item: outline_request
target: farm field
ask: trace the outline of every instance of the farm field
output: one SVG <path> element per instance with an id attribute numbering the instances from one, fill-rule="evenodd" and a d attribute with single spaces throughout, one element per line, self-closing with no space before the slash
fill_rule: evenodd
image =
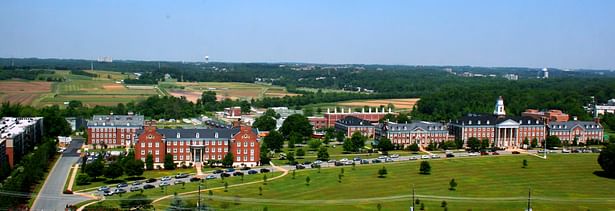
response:
<path id="1" fill-rule="evenodd" d="M 289 93 L 282 87 L 263 84 L 228 82 L 179 82 L 171 84 L 177 87 L 183 87 L 183 89 L 175 88 L 166 89 L 168 93 L 176 97 L 185 96 L 189 101 L 195 102 L 201 96 L 202 92 L 210 90 L 217 93 L 218 100 L 222 100 L 226 99 L 237 100 L 237 99 L 246 100 L 255 99 L 265 97 L 274 97 L 293 96 L 298 94 Z M 165 85 L 169 85 L 167 82 Z"/>
<path id="2" fill-rule="evenodd" d="M 611 194 L 615 186 L 615 180 L 596 176 L 594 172 L 602 170 L 596 162 L 597 154 L 559 154 L 550 156 L 548 160 L 526 155 L 473 158 L 442 159 L 429 161 L 432 167 L 431 175 L 422 175 L 418 173 L 420 161 L 357 166 L 355 171 L 349 166 L 344 167 L 343 179 L 338 183 L 338 175 L 342 172 L 340 167 L 322 169 L 320 174 L 317 170 L 301 170 L 296 172 L 296 180 L 290 174 L 278 180 L 272 181 L 266 185 L 256 184 L 229 188 L 228 192 L 213 190 L 214 200 L 207 203 L 217 209 L 222 208 L 226 210 L 262 210 L 266 207 L 271 210 L 376 210 L 379 203 L 383 210 L 408 210 L 412 199 L 412 186 L 416 191 L 416 196 L 424 205 L 427 210 L 442 210 L 441 203 L 444 199 L 448 205 L 448 210 L 524 210 L 527 206 L 528 189 L 532 188 L 532 206 L 534 210 L 608 210 L 615 207 L 615 197 Z M 196 194 L 181 196 L 189 204 L 195 204 Z M 164 208 L 169 206 L 171 199 L 165 199 L 154 205 L 158 208 Z M 388 172 L 385 178 L 378 178 L 377 173 L 384 165 Z M 458 184 L 456 191 L 449 190 L 449 182 L 453 177 Z M 522 168 L 522 162 L 525 158 L 529 163 L 528 168 Z M 306 185 L 306 176 L 310 176 L 310 184 Z M 259 187 L 263 188 L 262 195 L 259 195 Z"/>
<path id="3" fill-rule="evenodd" d="M 144 99 L 150 96 L 158 94 L 157 90 L 152 88 L 147 89 L 133 88 L 129 88 L 122 84 L 118 84 L 110 80 L 71 80 L 64 82 L 59 82 L 54 84 L 53 95 L 49 95 L 40 99 L 40 105 L 52 105 L 54 104 L 61 105 L 65 102 L 72 100 L 77 100 L 82 101 L 84 105 L 88 106 L 103 105 L 115 105 L 119 103 L 127 103 L 131 101 L 136 101 Z"/>
<path id="4" fill-rule="evenodd" d="M 3 102 L 19 103 L 20 104 L 27 105 L 31 104 L 44 95 L 51 93 L 52 84 L 51 82 L 35 81 L 31 81 L 12 80 L 8 81 L 0 81 L 0 101 Z"/>

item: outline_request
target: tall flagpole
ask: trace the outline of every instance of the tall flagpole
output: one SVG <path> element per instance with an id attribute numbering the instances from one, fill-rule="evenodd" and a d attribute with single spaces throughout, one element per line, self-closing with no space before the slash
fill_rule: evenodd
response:
<path id="1" fill-rule="evenodd" d="M 413 184 L 412 195 L 411 207 L 410 211 L 414 211 L 415 201 L 415 189 Z"/>

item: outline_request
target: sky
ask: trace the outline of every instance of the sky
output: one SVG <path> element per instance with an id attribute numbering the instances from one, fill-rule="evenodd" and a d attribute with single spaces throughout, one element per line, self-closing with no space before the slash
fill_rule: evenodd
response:
<path id="1" fill-rule="evenodd" d="M 143 1 L 95 0 L 57 1 L 3 0 L 0 4 L 0 57 L 25 58 L 23 57 L 90 59 L 105 56 L 115 59 L 171 61 L 203 61 L 209 55 L 210 61 L 227 62 L 293 62 L 347 64 L 464 65 L 480 66 L 495 66 L 615 69 L 615 1 L 581 0 L 516 0 L 512 1 L 456 0 L 395 1 L 391 0 L 366 1 L 360 0 L 258 1 L 254 0 L 238 1 Z"/>

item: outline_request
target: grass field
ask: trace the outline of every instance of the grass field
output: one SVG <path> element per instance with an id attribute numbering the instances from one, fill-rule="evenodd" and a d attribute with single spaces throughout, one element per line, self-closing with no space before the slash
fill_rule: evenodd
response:
<path id="1" fill-rule="evenodd" d="M 11 81 L 0 81 L 0 101 L 3 102 L 20 103 L 18 104 L 28 105 L 34 102 L 42 96 L 46 95 L 51 93 L 52 82 L 33 81 L 9 80 Z"/>
<path id="2" fill-rule="evenodd" d="M 184 173 L 191 174 L 196 172 L 194 168 L 189 168 L 185 169 L 179 168 L 175 170 L 151 170 L 145 171 L 141 177 L 146 178 L 144 179 L 151 178 L 159 178 L 165 176 L 174 176 L 179 173 Z M 74 191 L 78 191 L 106 185 L 112 185 L 117 184 L 121 182 L 132 182 L 128 178 L 128 176 L 122 176 L 112 181 L 108 180 L 105 182 L 101 181 L 93 182 L 87 185 L 74 185 Z M 84 174 L 79 172 L 78 175 Z"/>
<path id="3" fill-rule="evenodd" d="M 505 156 L 484 158 L 443 159 L 430 161 L 432 168 L 431 176 L 418 174 L 419 162 L 396 163 L 359 166 L 354 170 L 349 167 L 344 167 L 344 174 L 341 184 L 337 180 L 342 168 L 322 169 L 320 174 L 315 170 L 302 170 L 296 172 L 296 180 L 289 175 L 263 186 L 263 196 L 258 195 L 258 185 L 252 185 L 230 188 L 228 192 L 214 190 L 215 201 L 208 201 L 211 206 L 228 210 L 261 210 L 266 207 L 270 210 L 375 210 L 380 203 L 383 210 L 408 210 L 412 196 L 412 187 L 415 187 L 417 197 L 423 202 L 427 210 L 442 210 L 441 202 L 446 199 L 449 210 L 523 210 L 527 205 L 528 188 L 532 188 L 532 205 L 535 210 L 607 210 L 615 208 L 615 197 L 612 192 L 615 188 L 615 180 L 596 176 L 593 172 L 601 170 L 596 161 L 597 154 L 572 154 L 568 155 L 551 155 L 547 161 L 530 155 Z M 377 170 L 385 166 L 388 171 L 386 178 L 377 178 Z M 449 181 L 454 177 L 458 184 L 457 191 L 449 191 Z M 188 195 L 183 198 L 191 204 L 197 199 L 194 195 Z M 164 200 L 155 205 L 162 208 L 169 205 L 170 200 Z M 522 168 L 522 162 L 526 158 L 529 162 L 528 168 Z M 308 175 L 311 179 L 310 184 L 306 186 L 305 179 Z"/>
<path id="4" fill-rule="evenodd" d="M 229 99 L 235 100 L 238 99 L 247 100 L 265 97 L 274 97 L 293 96 L 297 94 L 288 93 L 284 87 L 275 86 L 264 84 L 247 83 L 227 82 L 168 82 L 163 84 L 166 86 L 173 85 L 177 87 L 183 87 L 183 89 L 168 89 L 167 91 L 172 95 L 177 97 L 184 96 L 189 100 L 195 102 L 201 96 L 202 92 L 210 90 L 217 93 L 218 100 Z"/>

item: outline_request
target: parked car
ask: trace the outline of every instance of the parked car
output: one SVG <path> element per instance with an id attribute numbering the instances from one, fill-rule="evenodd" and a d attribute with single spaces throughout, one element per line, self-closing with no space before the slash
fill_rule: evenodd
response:
<path id="1" fill-rule="evenodd" d="M 379 156 L 378 159 L 386 159 L 388 157 L 386 156 Z"/>
<path id="2" fill-rule="evenodd" d="M 111 196 L 115 193 L 109 190 L 107 190 L 103 192 L 103 195 L 106 196 Z"/>
<path id="3" fill-rule="evenodd" d="M 382 160 L 380 159 L 374 159 L 373 158 L 372 163 L 382 163 Z"/>
<path id="4" fill-rule="evenodd" d="M 239 176 L 244 175 L 244 173 L 240 171 L 237 171 L 233 173 L 233 176 Z"/>
<path id="5" fill-rule="evenodd" d="M 171 179 L 171 177 L 167 176 L 163 177 L 162 176 L 161 181 L 170 181 Z"/>
<path id="6" fill-rule="evenodd" d="M 343 162 L 348 161 L 348 159 L 347 158 L 343 158 L 338 161 Z"/>
<path id="7" fill-rule="evenodd" d="M 164 181 L 160 183 L 159 186 L 161 187 L 165 186 L 169 186 L 171 184 L 167 181 Z"/>
<path id="8" fill-rule="evenodd" d="M 126 193 L 127 191 L 125 189 L 119 188 L 114 190 L 114 194 Z"/>
<path id="9" fill-rule="evenodd" d="M 260 170 L 261 173 L 266 173 L 271 171 L 272 170 L 265 168 L 263 168 L 261 169 Z"/>
<path id="10" fill-rule="evenodd" d="M 308 165 L 312 163 L 311 161 L 305 161 L 301 164 L 306 165 Z"/>
<path id="11" fill-rule="evenodd" d="M 335 163 L 337 161 L 333 159 L 331 160 L 326 161 L 329 163 Z"/>
<path id="12" fill-rule="evenodd" d="M 245 166 L 244 166 L 239 169 L 241 170 L 249 170 L 252 168 Z"/>
<path id="13" fill-rule="evenodd" d="M 395 161 L 391 158 L 387 158 L 386 157 L 385 162 L 393 162 Z"/>
<path id="14" fill-rule="evenodd" d="M 305 169 L 305 166 L 301 165 L 302 164 L 299 164 L 295 165 L 295 168 L 298 169 Z"/>
<path id="15" fill-rule="evenodd" d="M 104 192 L 109 190 L 110 188 L 107 186 L 102 186 L 98 188 L 98 191 Z"/>
<path id="16" fill-rule="evenodd" d="M 155 186 L 151 184 L 145 184 L 143 187 L 143 189 L 150 189 L 155 188 Z"/>
<path id="17" fill-rule="evenodd" d="M 224 171 L 226 172 L 233 172 L 236 170 L 233 168 L 229 168 Z"/>
<path id="18" fill-rule="evenodd" d="M 206 178 L 206 180 L 216 179 L 216 176 L 214 175 L 208 175 Z"/>
<path id="19" fill-rule="evenodd" d="M 418 160 L 418 156 L 412 156 L 408 159 L 411 160 Z"/>
<path id="20" fill-rule="evenodd" d="M 229 177 L 232 175 L 228 173 L 222 173 L 221 175 L 220 173 L 221 177 Z"/>
<path id="21" fill-rule="evenodd" d="M 440 155 L 436 154 L 432 154 L 431 157 L 433 159 L 441 158 L 440 157 Z"/>
<path id="22" fill-rule="evenodd" d="M 334 165 L 336 166 L 340 166 L 344 165 L 344 163 L 340 161 L 336 161 Z"/>
<path id="23" fill-rule="evenodd" d="M 320 167 L 320 164 L 313 163 L 309 166 L 312 168 L 316 168 Z"/>
<path id="24" fill-rule="evenodd" d="M 497 152 L 492 152 L 492 155 L 501 155 Z"/>
<path id="25" fill-rule="evenodd" d="M 360 163 L 363 164 L 369 164 L 370 163 L 369 160 L 361 160 Z"/>
<path id="26" fill-rule="evenodd" d="M 355 157 L 354 159 L 353 157 L 353 161 L 359 161 L 363 160 L 359 157 Z"/>
<path id="27" fill-rule="evenodd" d="M 422 154 L 421 159 L 428 159 L 431 158 L 427 155 L 423 155 Z"/>
<path id="28" fill-rule="evenodd" d="M 187 178 L 189 175 L 185 173 L 180 173 L 176 175 L 175 178 Z"/>
<path id="29" fill-rule="evenodd" d="M 132 187 L 133 186 L 141 185 L 143 183 L 140 181 L 136 181 L 132 183 Z"/>
<path id="30" fill-rule="evenodd" d="M 200 178 L 196 177 L 192 177 L 191 179 L 190 177 L 190 182 L 197 182 L 201 180 Z"/>
<path id="31" fill-rule="evenodd" d="M 324 162 L 320 160 L 317 160 L 312 163 L 317 164 L 321 164 Z"/>
<path id="32" fill-rule="evenodd" d="M 256 174 L 259 172 L 255 170 L 250 170 L 249 169 L 248 174 L 253 175 L 251 174 Z"/>
<path id="33" fill-rule="evenodd" d="M 512 154 L 520 154 L 520 152 L 518 151 L 512 151 Z"/>
<path id="34" fill-rule="evenodd" d="M 455 157 L 455 155 L 451 153 L 445 155 L 447 156 L 445 157 L 450 158 Z"/>
<path id="35" fill-rule="evenodd" d="M 117 183 L 117 188 L 121 188 L 128 187 L 128 184 L 126 183 L 119 183 L 118 185 Z"/>
<path id="36" fill-rule="evenodd" d="M 215 174 L 219 174 L 223 172 L 223 170 L 219 169 L 217 169 L 212 172 Z"/>
<path id="37" fill-rule="evenodd" d="M 136 186 L 134 186 L 129 189 L 131 193 L 132 192 L 139 191 L 143 188 Z"/>
<path id="38" fill-rule="evenodd" d="M 489 153 L 484 151 L 481 151 L 480 154 L 481 156 L 488 155 L 489 155 Z"/>
<path id="39" fill-rule="evenodd" d="M 145 181 L 147 183 L 152 183 L 157 181 L 158 180 L 154 178 L 150 178 Z"/>
<path id="40" fill-rule="evenodd" d="M 572 149 L 572 153 L 578 153 L 582 152 L 578 149 L 574 149 L 573 151 Z"/>
<path id="41" fill-rule="evenodd" d="M 393 158 L 398 158 L 401 156 L 398 154 L 394 154 L 389 157 Z"/>
<path id="42" fill-rule="evenodd" d="M 591 151 L 594 153 L 599 153 L 603 150 L 596 148 L 591 148 Z"/>

